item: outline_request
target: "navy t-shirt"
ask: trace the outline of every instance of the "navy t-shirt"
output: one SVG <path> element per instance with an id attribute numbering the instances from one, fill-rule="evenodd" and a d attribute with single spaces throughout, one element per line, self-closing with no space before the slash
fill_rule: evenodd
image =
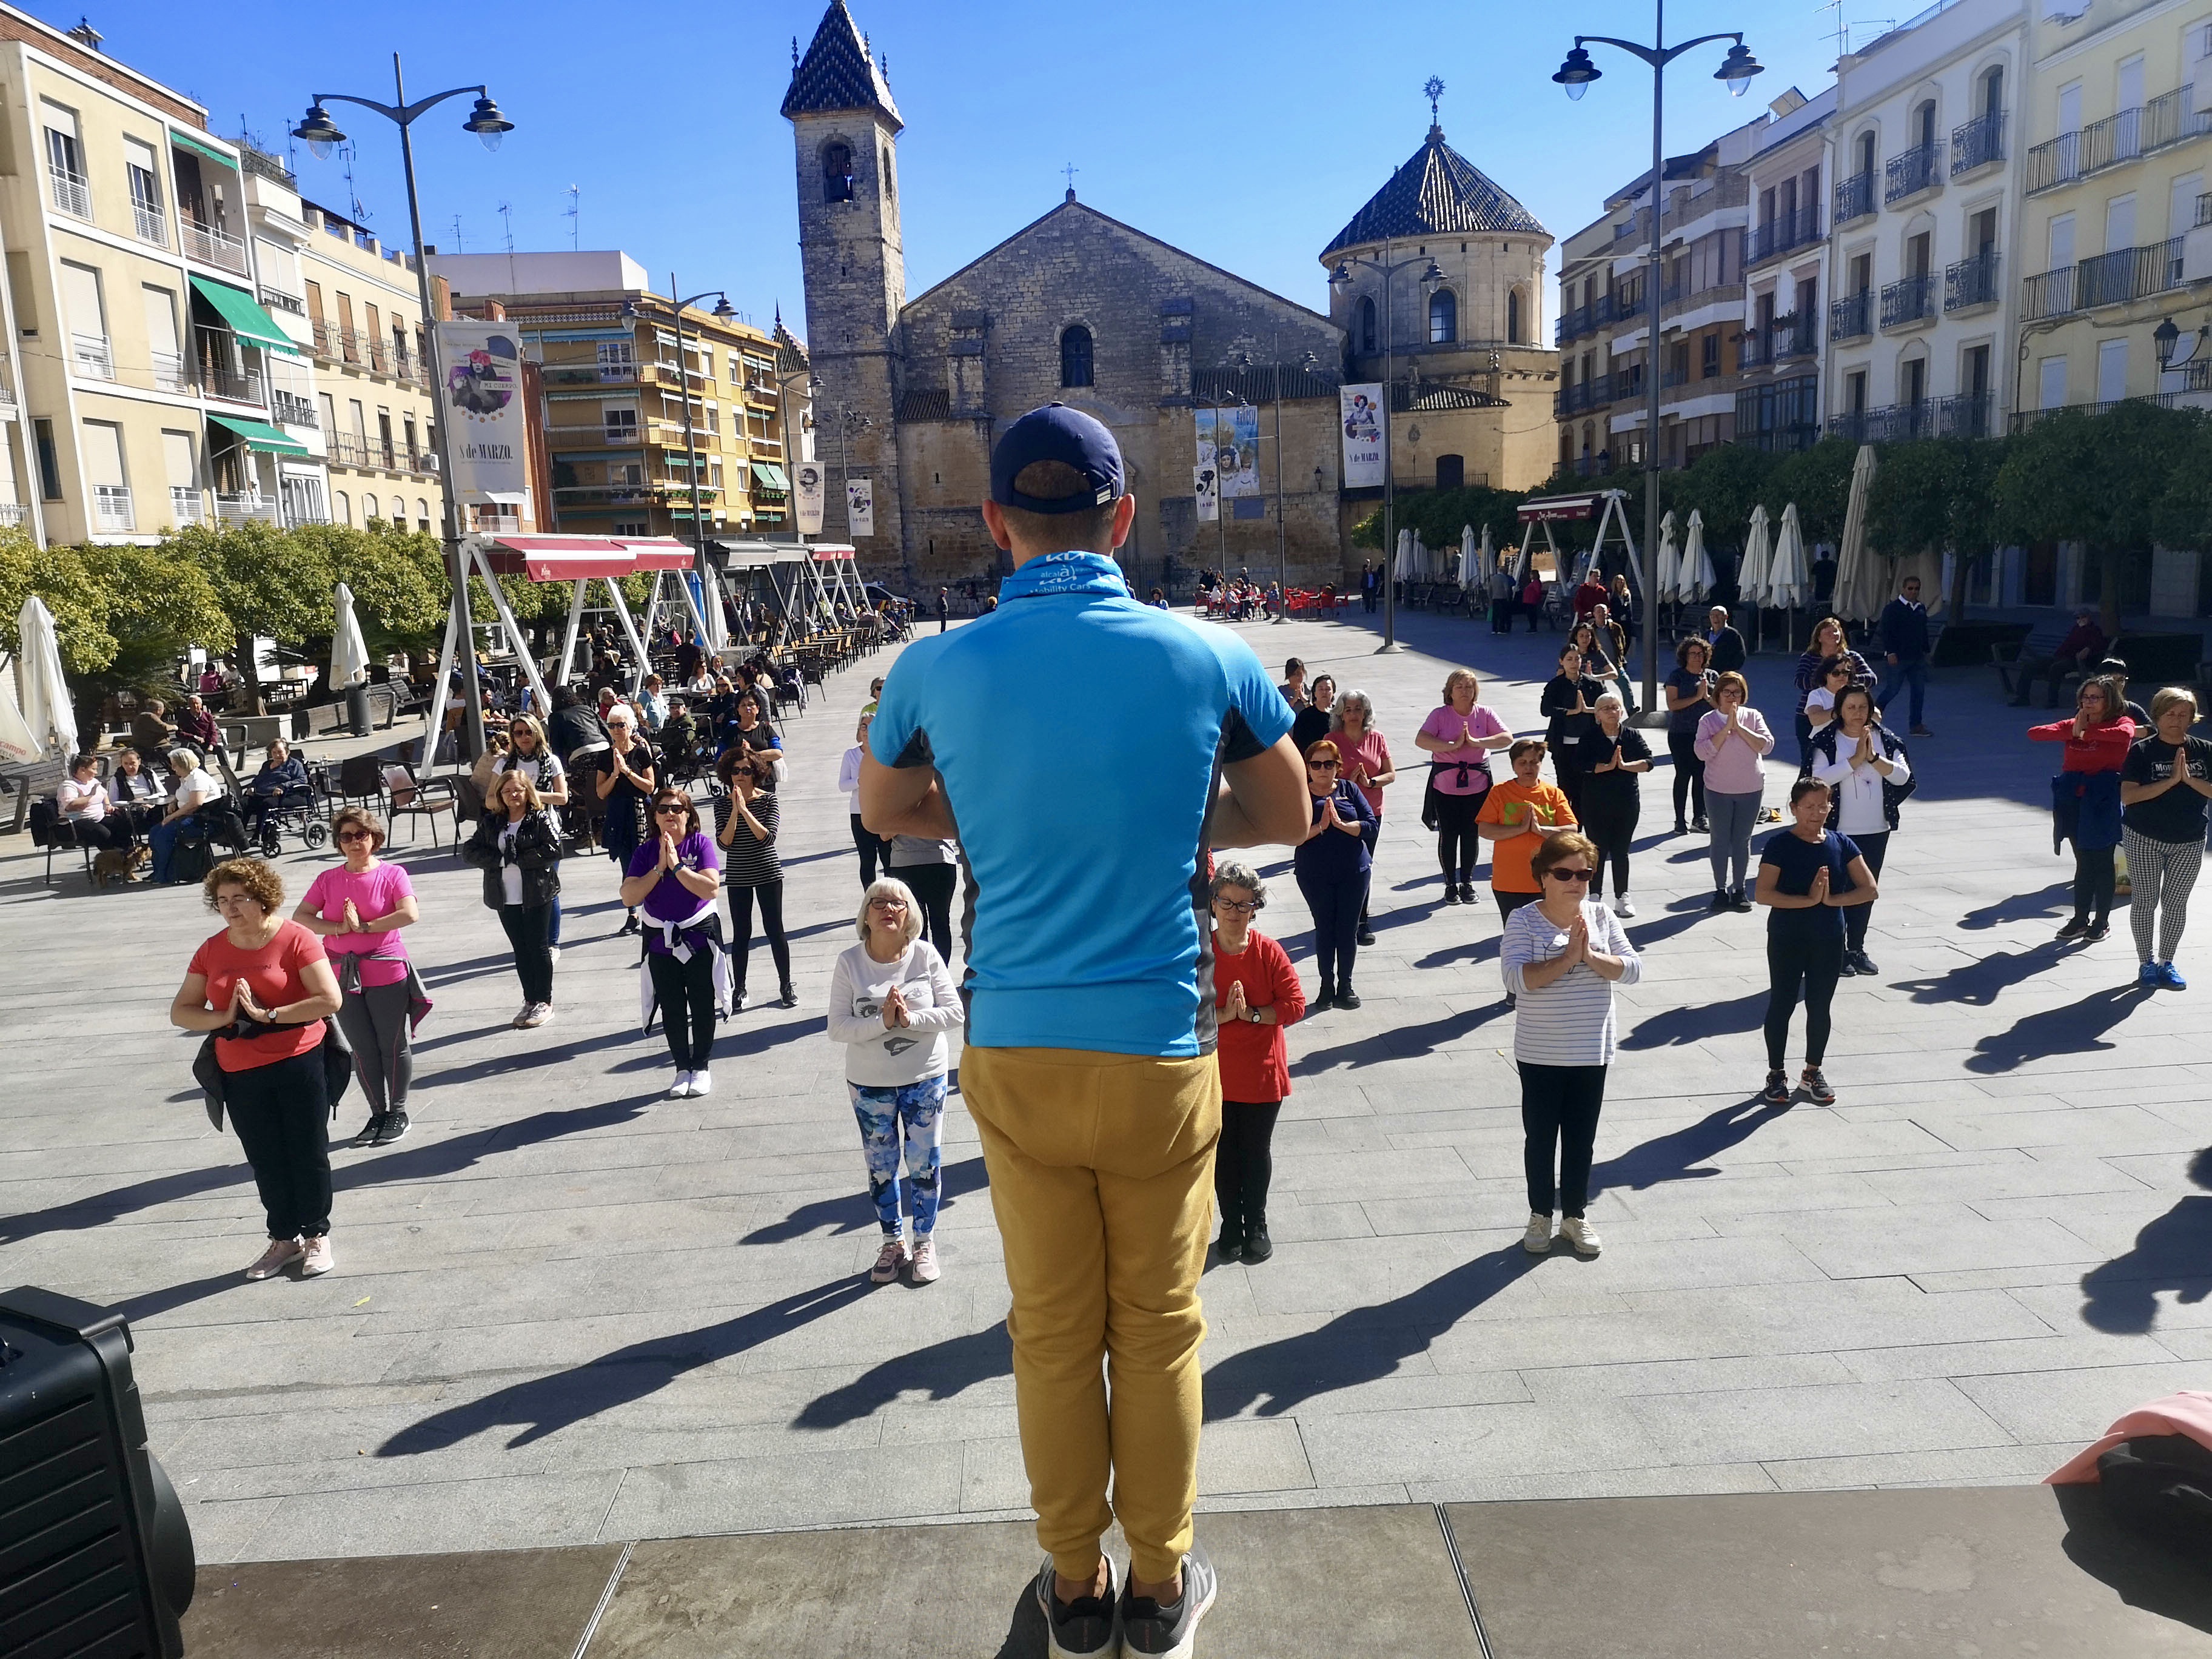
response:
<path id="1" fill-rule="evenodd" d="M 1847 872 L 1850 863 L 1861 856 L 1860 850 L 1849 836 L 1825 830 L 1820 842 L 1806 842 L 1786 828 L 1772 834 L 1762 846 L 1760 863 L 1774 865 L 1779 872 L 1775 886 L 1778 893 L 1799 896 L 1809 894 L 1815 874 L 1825 866 L 1828 869 L 1831 894 L 1850 892 L 1855 884 Z M 1769 907 L 1769 935 L 1788 938 L 1842 937 L 1846 927 L 1842 909 L 1824 904 L 1814 908 Z"/>

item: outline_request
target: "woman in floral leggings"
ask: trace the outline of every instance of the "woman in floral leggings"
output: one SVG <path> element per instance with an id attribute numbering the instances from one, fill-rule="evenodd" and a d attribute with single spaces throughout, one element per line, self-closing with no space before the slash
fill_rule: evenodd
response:
<path id="1" fill-rule="evenodd" d="M 833 971 L 827 1019 L 829 1036 L 846 1047 L 848 1089 L 862 1137 L 870 1191 L 883 1232 L 883 1244 L 869 1275 L 874 1283 L 889 1283 L 906 1267 L 916 1285 L 934 1282 L 940 1275 L 933 1236 L 940 1195 L 940 1149 L 950 1060 L 947 1032 L 963 1023 L 964 1012 L 948 970 L 936 949 L 921 937 L 922 916 L 913 893 L 902 881 L 882 878 L 867 886 L 855 927 L 860 942 L 841 955 Z M 914 1237 L 911 1255 L 902 1236 L 901 1164 Z"/>

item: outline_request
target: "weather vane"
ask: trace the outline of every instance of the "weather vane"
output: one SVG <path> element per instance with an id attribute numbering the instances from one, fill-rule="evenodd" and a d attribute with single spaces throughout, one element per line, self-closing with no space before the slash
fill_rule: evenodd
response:
<path id="1" fill-rule="evenodd" d="M 1438 105 L 1441 96 L 1445 89 L 1445 83 L 1438 77 L 1432 75 L 1424 85 L 1423 92 L 1431 104 L 1432 125 L 1438 121 Z"/>
<path id="2" fill-rule="evenodd" d="M 1071 162 L 1061 169 L 1067 179 L 1067 187 L 1070 193 L 1073 192 L 1073 177 L 1080 170 Z"/>

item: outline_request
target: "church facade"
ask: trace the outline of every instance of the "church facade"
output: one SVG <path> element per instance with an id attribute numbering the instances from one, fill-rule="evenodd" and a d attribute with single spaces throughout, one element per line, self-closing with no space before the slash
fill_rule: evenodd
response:
<path id="1" fill-rule="evenodd" d="M 1334 316 L 1317 313 L 1097 211 L 1068 191 L 1054 209 L 915 298 L 906 295 L 896 142 L 903 125 L 883 69 L 842 0 L 833 0 L 810 46 L 799 54 L 781 112 L 793 123 L 808 351 L 815 376 L 815 456 L 829 475 L 823 534 L 854 541 L 870 572 L 913 591 L 991 576 L 1004 568 L 980 516 L 995 434 L 1025 410 L 1056 398 L 1094 415 L 1116 434 L 1139 512 L 1122 561 L 1138 588 L 1203 565 L 1272 575 L 1280 547 L 1294 583 L 1340 582 L 1359 566 L 1346 530 L 1372 503 L 1343 490 L 1337 388 L 1346 378 L 1381 380 L 1380 356 L 1359 351 L 1362 289 L 1332 290 Z M 1435 483 L 1439 441 L 1458 445 L 1468 481 L 1535 483 L 1550 471 L 1550 387 L 1516 403 L 1550 354 L 1505 340 L 1516 319 L 1533 337 L 1546 234 L 1510 198 L 1480 182 L 1522 220 L 1500 235 L 1493 225 L 1447 265 L 1460 279 L 1453 301 L 1495 337 L 1398 357 L 1393 429 L 1400 485 Z M 1346 232 L 1370 222 L 1376 238 L 1334 244 L 1326 257 L 1404 241 L 1401 231 L 1466 217 L 1456 196 L 1413 189 L 1409 208 L 1400 172 Z M 1204 522 L 1194 476 L 1201 434 L 1239 440 L 1222 467 L 1234 493 Z M 851 538 L 841 474 L 871 482 L 875 534 Z M 1514 477 L 1518 455 L 1503 433 L 1517 417 L 1539 425 L 1529 477 Z M 1400 317 L 1398 336 L 1411 340 L 1415 323 Z"/>

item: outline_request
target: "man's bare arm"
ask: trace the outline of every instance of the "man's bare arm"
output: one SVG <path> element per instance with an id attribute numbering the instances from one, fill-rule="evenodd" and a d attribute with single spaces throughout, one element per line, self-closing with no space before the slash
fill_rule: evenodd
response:
<path id="1" fill-rule="evenodd" d="M 859 782 L 859 797 L 864 829 L 881 837 L 905 835 L 928 839 L 957 839 L 957 830 L 937 770 L 931 767 L 892 768 L 884 765 L 864 750 Z"/>
<path id="2" fill-rule="evenodd" d="M 1306 785 L 1303 761 L 1287 735 L 1261 754 L 1224 766 L 1221 788 L 1213 805 L 1209 840 L 1216 848 L 1301 844 L 1314 833 L 1310 793 Z"/>

